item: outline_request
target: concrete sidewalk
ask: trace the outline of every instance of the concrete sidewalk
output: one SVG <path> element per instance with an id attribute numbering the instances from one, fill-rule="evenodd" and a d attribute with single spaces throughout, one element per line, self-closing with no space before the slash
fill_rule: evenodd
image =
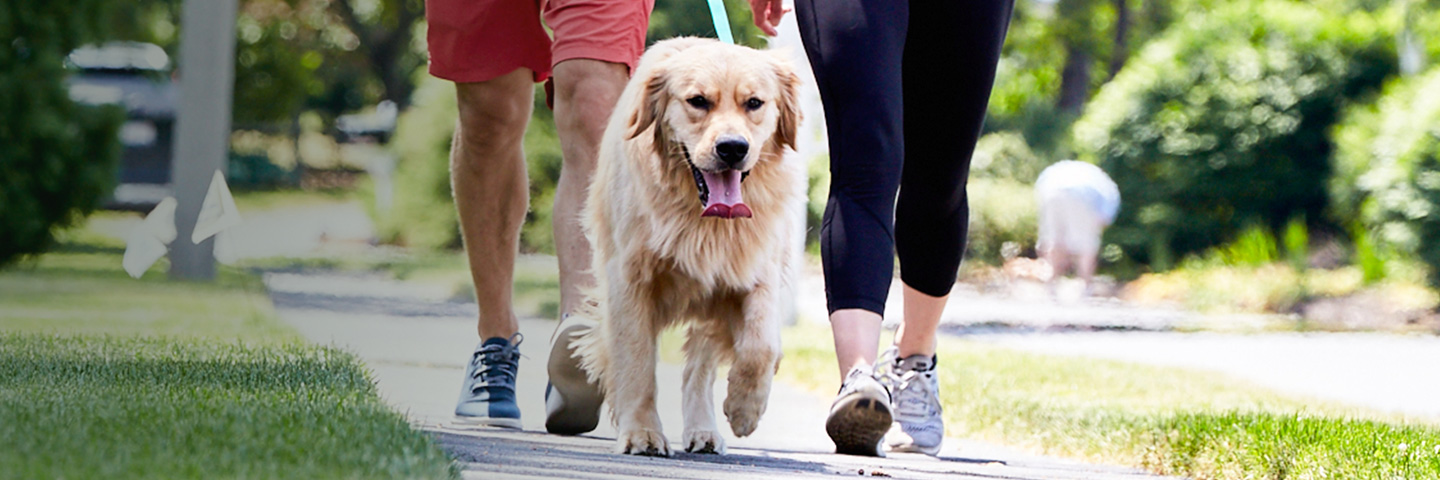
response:
<path id="1" fill-rule="evenodd" d="M 448 294 L 375 276 L 267 273 L 266 282 L 279 315 L 313 342 L 341 347 L 359 355 L 373 372 L 383 398 L 408 417 L 415 426 L 431 432 L 443 447 L 464 464 L 466 478 L 806 478 L 834 475 L 904 478 L 1119 479 L 1157 478 L 1140 471 L 1028 455 L 995 446 L 948 438 L 939 458 L 902 453 L 883 459 L 836 455 L 823 427 L 830 399 L 777 382 L 766 413 L 755 433 L 743 439 L 734 438 L 720 419 L 730 452 L 722 456 L 678 453 L 670 459 L 610 454 L 615 431 L 606 421 L 593 433 L 577 437 L 547 435 L 543 430 L 545 371 L 549 337 L 557 322 L 546 319 L 521 319 L 521 365 L 518 389 L 525 431 L 451 429 L 448 424 L 458 395 L 466 361 L 475 344 L 475 304 L 447 301 Z M 666 434 L 675 449 L 682 429 L 679 393 L 681 370 L 678 365 L 661 364 L 658 370 L 659 407 Z"/>

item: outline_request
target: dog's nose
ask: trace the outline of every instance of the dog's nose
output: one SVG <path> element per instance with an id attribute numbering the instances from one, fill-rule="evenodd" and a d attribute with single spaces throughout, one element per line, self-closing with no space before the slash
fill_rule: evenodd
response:
<path id="1" fill-rule="evenodd" d="M 717 155 L 724 163 L 733 168 L 738 166 L 744 160 L 748 150 L 748 142 L 742 138 L 738 137 L 723 137 L 717 143 L 715 149 Z"/>

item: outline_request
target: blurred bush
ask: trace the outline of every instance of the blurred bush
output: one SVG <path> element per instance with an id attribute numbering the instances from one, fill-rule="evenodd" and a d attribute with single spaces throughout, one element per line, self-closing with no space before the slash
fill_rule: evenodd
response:
<path id="1" fill-rule="evenodd" d="M 121 146 L 117 134 L 125 114 L 120 106 L 85 106 L 71 100 L 66 83 L 65 57 L 78 46 L 101 39 L 102 19 L 107 18 L 111 2 L 100 0 L 79 0 L 64 2 L 7 2 L 0 6 L 0 38 L 6 39 L 0 50 L 0 108 L 5 120 L 0 122 L 0 232 L 0 267 L 24 255 L 38 253 L 54 242 L 54 230 L 70 225 L 96 208 L 115 183 Z"/>
<path id="2" fill-rule="evenodd" d="M 1397 69 L 1392 33 L 1370 13 L 1329 11 L 1305 4 L 1277 0 L 1226 6 L 1213 12 L 1195 13 L 1149 45 L 1092 101 L 1073 131 L 1081 155 L 1100 164 L 1115 179 L 1127 204 L 1106 237 L 1133 257 L 1158 269 L 1168 268 L 1174 258 L 1235 239 L 1244 225 L 1264 224 L 1274 231 L 1296 215 L 1319 220 L 1327 204 L 1325 186 L 1331 172 L 1329 131 L 1346 102 L 1372 91 Z"/>
<path id="3" fill-rule="evenodd" d="M 1048 163 L 1032 152 L 1023 135 L 1017 132 L 999 132 L 983 136 L 977 143 L 975 153 L 972 158 L 970 179 L 967 187 L 970 210 L 970 219 L 965 258 L 993 264 L 1000 264 L 1005 256 L 1018 254 L 1033 249 L 1037 238 L 1037 207 L 1032 184 Z"/>
<path id="4" fill-rule="evenodd" d="M 377 230 L 381 241 L 422 249 L 456 248 L 461 246 L 457 214 L 453 200 L 450 179 L 449 154 L 458 114 L 453 83 L 424 75 L 414 96 L 412 107 L 401 114 L 390 146 L 398 156 L 394 189 L 394 202 L 389 212 L 378 212 Z M 521 236 L 521 251 L 554 253 L 551 222 L 554 191 L 562 160 L 551 111 L 544 104 L 544 92 L 537 86 L 533 116 L 526 133 L 524 148 L 530 182 L 531 207 L 526 217 Z"/>
<path id="5" fill-rule="evenodd" d="M 378 212 L 377 235 L 380 241 L 424 249 L 460 246 L 457 216 L 451 194 L 448 159 L 458 113 L 453 84 L 427 75 L 415 91 L 411 106 L 400 115 L 390 145 L 397 155 L 393 203 L 388 211 Z"/>
<path id="6" fill-rule="evenodd" d="M 1335 158 L 1336 173 L 1328 186 L 1335 201 L 1332 212 L 1337 218 L 1353 221 L 1364 231 L 1355 233 L 1358 240 L 1370 236 L 1380 245 L 1365 245 L 1367 249 L 1390 248 L 1417 255 L 1430 267 L 1429 284 L 1440 287 L 1440 67 L 1422 75 L 1402 78 L 1390 84 L 1377 102 L 1348 109 L 1335 132 L 1337 147 Z M 1373 253 L 1361 252 L 1357 241 L 1357 254 L 1372 262 Z"/>

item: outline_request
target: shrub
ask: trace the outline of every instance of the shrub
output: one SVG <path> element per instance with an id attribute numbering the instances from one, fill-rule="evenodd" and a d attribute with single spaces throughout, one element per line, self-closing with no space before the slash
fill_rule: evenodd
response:
<path id="1" fill-rule="evenodd" d="M 1336 202 L 1332 213 L 1339 218 L 1353 220 L 1363 230 L 1372 233 L 1379 246 L 1416 254 L 1431 268 L 1430 283 L 1440 287 L 1440 68 L 1434 68 L 1427 73 L 1392 83 L 1377 102 L 1349 109 L 1334 133 L 1338 147 L 1335 157 L 1336 175 L 1329 185 Z"/>
<path id="2" fill-rule="evenodd" d="M 1232 240 L 1244 225 L 1263 224 L 1274 230 L 1296 215 L 1318 220 L 1327 203 L 1324 185 L 1331 172 L 1329 162 L 1332 146 L 1327 134 L 1344 103 L 1371 91 L 1396 69 L 1392 37 L 1370 13 L 1333 14 L 1310 5 L 1279 0 L 1228 6 L 1176 25 L 1140 53 L 1090 104 L 1073 130 L 1080 155 L 1099 164 L 1115 179 L 1127 204 L 1106 236 L 1133 257 L 1164 270 L 1169 260 Z"/>
<path id="3" fill-rule="evenodd" d="M 1037 236 L 1037 206 L 1033 190 L 1033 182 L 1048 163 L 1033 153 L 1022 135 L 1015 132 L 1001 132 L 986 135 L 979 140 L 972 158 L 970 180 L 967 187 L 970 206 L 970 219 L 966 250 L 966 258 L 991 263 L 1000 263 L 1008 243 L 1017 251 L 1034 248 Z"/>
<path id="4" fill-rule="evenodd" d="M 55 230 L 69 225 L 95 209 L 114 184 L 120 151 L 118 132 L 124 113 L 116 106 L 96 107 L 81 105 L 69 99 L 64 59 L 73 48 L 99 39 L 100 26 L 109 2 L 90 0 L 66 2 L 7 2 L 0 6 L 0 38 L 7 39 L 0 49 L 0 110 L 6 118 L 0 124 L 0 232 L 0 267 L 25 255 L 39 253 L 53 243 Z"/>

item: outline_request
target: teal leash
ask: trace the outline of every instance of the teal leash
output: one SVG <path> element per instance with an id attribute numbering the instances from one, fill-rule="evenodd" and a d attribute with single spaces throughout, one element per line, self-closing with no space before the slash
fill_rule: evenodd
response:
<path id="1" fill-rule="evenodd" d="M 720 40 L 731 45 L 735 44 L 729 24 L 728 17 L 722 0 L 708 0 L 708 4 L 715 29 Z"/>

